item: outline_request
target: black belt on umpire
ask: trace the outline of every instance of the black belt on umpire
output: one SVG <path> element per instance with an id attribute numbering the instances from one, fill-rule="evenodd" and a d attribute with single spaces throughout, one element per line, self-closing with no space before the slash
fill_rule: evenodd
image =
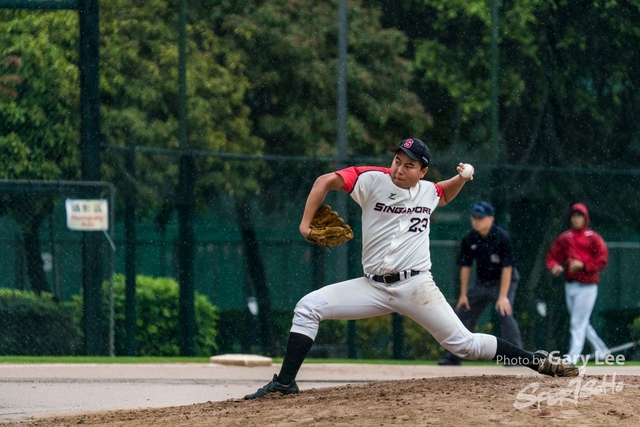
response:
<path id="1" fill-rule="evenodd" d="M 403 280 L 405 280 L 420 273 L 420 271 L 410 270 L 403 271 L 383 276 L 375 275 L 369 273 L 365 274 L 366 277 L 377 282 L 387 284 L 391 284 Z"/>

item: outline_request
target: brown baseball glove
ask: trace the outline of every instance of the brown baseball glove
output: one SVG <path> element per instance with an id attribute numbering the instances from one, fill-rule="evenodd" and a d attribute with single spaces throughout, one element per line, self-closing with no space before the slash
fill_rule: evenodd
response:
<path id="1" fill-rule="evenodd" d="M 332 210 L 331 206 L 327 205 L 322 205 L 316 212 L 314 217 L 311 222 L 311 231 L 306 240 L 312 243 L 329 248 L 340 245 L 352 239 L 354 236 L 353 232 L 349 225 L 345 223 L 343 219 L 339 217 L 338 213 Z"/>

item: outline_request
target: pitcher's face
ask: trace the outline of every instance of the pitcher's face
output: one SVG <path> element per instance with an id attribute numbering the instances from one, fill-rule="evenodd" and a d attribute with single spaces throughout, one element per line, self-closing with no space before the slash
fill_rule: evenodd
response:
<path id="1" fill-rule="evenodd" d="M 406 154 L 402 150 L 398 150 L 393 160 L 390 170 L 390 175 L 394 184 L 400 188 L 406 189 L 414 187 L 425 175 L 428 170 L 428 167 L 423 168 L 420 162 L 412 159 Z"/>

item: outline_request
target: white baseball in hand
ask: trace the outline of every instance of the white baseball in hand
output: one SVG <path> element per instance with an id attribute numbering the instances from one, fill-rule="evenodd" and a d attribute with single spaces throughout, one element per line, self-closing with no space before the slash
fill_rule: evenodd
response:
<path id="1" fill-rule="evenodd" d="M 461 176 L 466 179 L 470 177 L 474 172 L 474 167 L 470 164 L 465 164 L 464 168 L 463 169 L 460 173 Z"/>

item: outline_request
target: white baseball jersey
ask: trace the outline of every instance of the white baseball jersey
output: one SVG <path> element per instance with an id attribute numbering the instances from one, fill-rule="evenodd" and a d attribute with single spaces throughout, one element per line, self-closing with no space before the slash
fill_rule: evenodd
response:
<path id="1" fill-rule="evenodd" d="M 365 274 L 386 275 L 407 270 L 414 270 L 422 272 L 429 272 L 431 268 L 430 252 L 429 247 L 430 217 L 444 193 L 440 185 L 421 179 L 416 186 L 408 189 L 399 188 L 392 181 L 389 168 L 365 166 L 367 167 L 351 167 L 335 172 L 342 177 L 345 183 L 344 189 L 362 208 L 362 237 L 363 241 L 362 262 Z"/>

